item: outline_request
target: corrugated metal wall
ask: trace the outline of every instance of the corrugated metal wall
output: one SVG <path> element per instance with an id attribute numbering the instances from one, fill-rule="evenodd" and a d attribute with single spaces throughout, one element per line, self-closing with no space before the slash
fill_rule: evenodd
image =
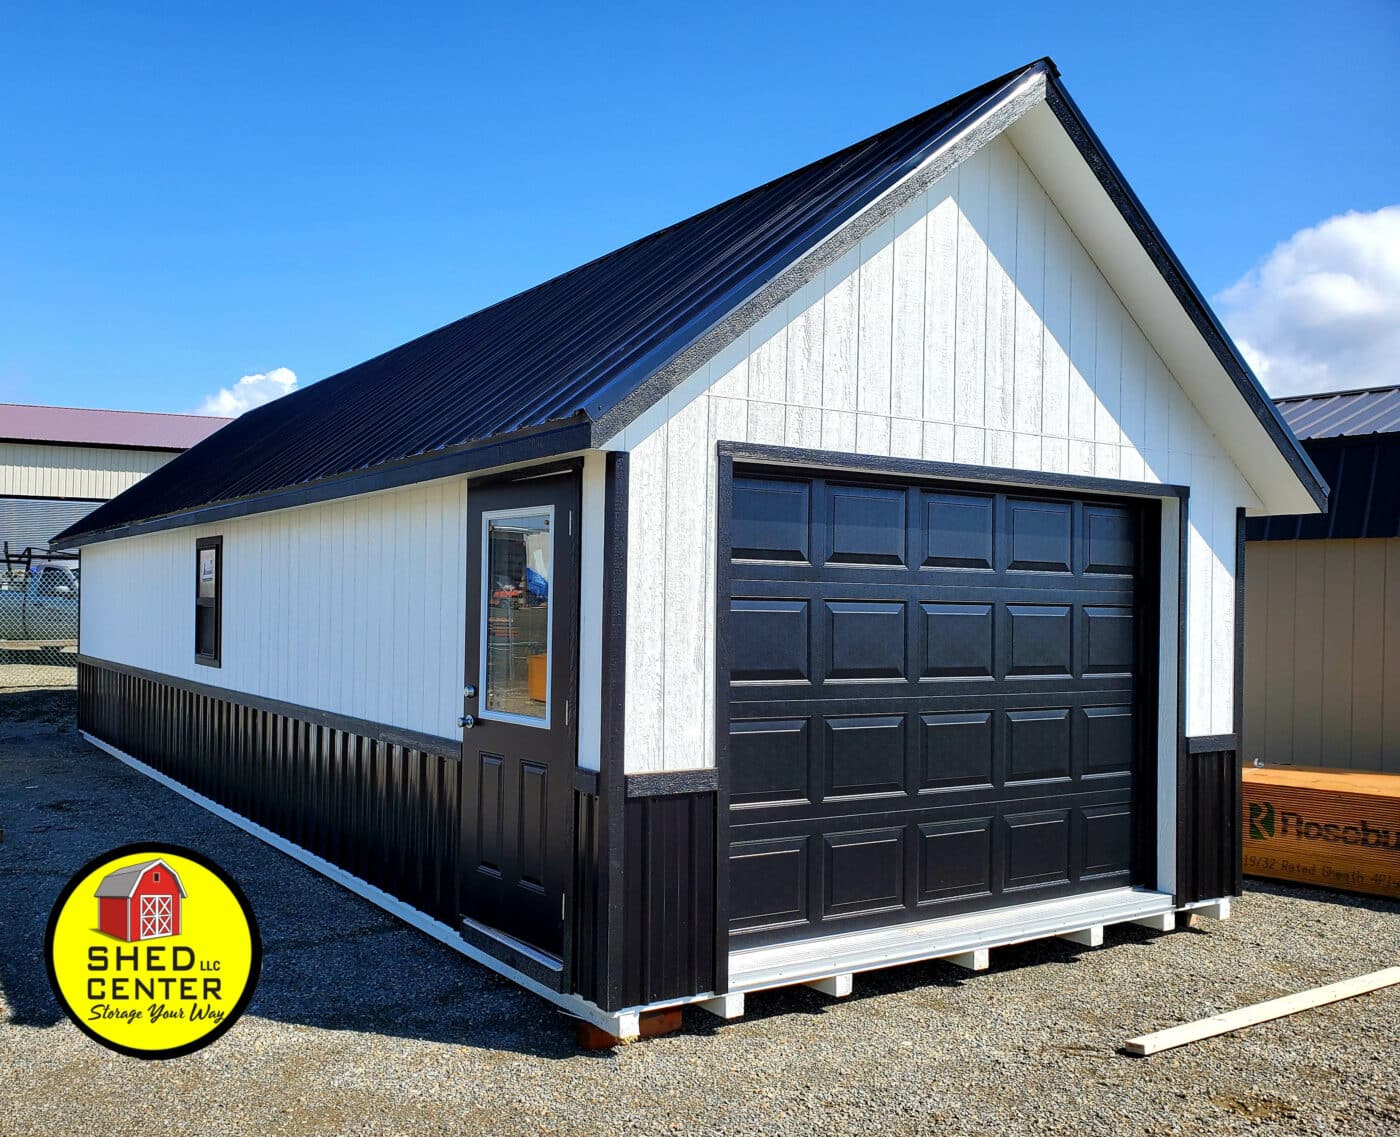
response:
<path id="1" fill-rule="evenodd" d="M 21 551 L 27 547 L 46 550 L 52 537 L 83 517 L 96 506 L 96 502 L 0 496 L 0 541 L 7 542 L 12 552 Z"/>
<path id="2" fill-rule="evenodd" d="M 1249 542 L 1246 547 L 1246 642 L 1243 756 L 1247 763 L 1261 757 L 1265 762 L 1400 772 L 1400 630 L 1400 539 Z"/>
<path id="3" fill-rule="evenodd" d="M 0 442 L 0 495 L 105 500 L 112 498 L 176 456 L 174 452 L 60 445 L 41 443 Z"/>

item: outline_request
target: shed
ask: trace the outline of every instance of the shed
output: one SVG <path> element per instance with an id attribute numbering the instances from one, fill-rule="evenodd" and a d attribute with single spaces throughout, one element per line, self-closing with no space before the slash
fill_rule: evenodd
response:
<path id="1" fill-rule="evenodd" d="M 1277 406 L 1332 489 L 1326 514 L 1262 517 L 1248 522 L 1244 754 L 1247 761 L 1400 773 L 1400 509 L 1400 385 L 1288 397 L 1277 400 Z"/>
<path id="2" fill-rule="evenodd" d="M 843 995 L 857 972 L 925 958 L 982 967 L 994 946 L 1059 934 L 1096 944 L 1105 925 L 1134 921 L 1165 929 L 1183 908 L 1225 913 L 1239 885 L 1237 557 L 1245 514 L 1304 513 L 1325 505 L 1326 487 L 1068 95 L 1052 62 L 1041 59 L 828 157 L 242 417 L 71 529 L 84 563 L 79 725 L 89 739 L 578 1016 L 620 1037 L 636 1035 L 641 1012 L 693 1002 L 726 1018 L 741 1013 L 746 992 L 801 982 Z"/>
<path id="3" fill-rule="evenodd" d="M 178 873 L 161 858 L 122 867 L 106 875 L 95 892 L 99 906 L 99 930 L 105 934 L 130 942 L 180 935 L 182 927 L 182 905 L 186 892 Z"/>
<path id="4" fill-rule="evenodd" d="M 229 421 L 216 417 L 12 404 L 0 404 L 0 542 L 12 555 L 30 549 L 46 553 L 54 535 L 78 521 L 99 504 L 110 499 Z"/>

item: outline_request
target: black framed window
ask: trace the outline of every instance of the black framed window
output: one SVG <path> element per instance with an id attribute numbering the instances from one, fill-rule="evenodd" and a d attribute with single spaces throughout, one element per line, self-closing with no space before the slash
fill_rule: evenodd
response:
<path id="1" fill-rule="evenodd" d="M 222 537 L 209 537 L 196 540 L 196 579 L 195 644 L 196 662 L 210 666 L 221 666 L 222 604 Z"/>

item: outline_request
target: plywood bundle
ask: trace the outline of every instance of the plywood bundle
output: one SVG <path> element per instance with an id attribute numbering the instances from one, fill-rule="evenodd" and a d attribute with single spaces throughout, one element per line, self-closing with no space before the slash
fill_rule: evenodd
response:
<path id="1" fill-rule="evenodd" d="M 1292 767 L 1245 768 L 1242 799 L 1243 869 L 1246 874 L 1377 895 L 1400 898 L 1400 775 Z"/>

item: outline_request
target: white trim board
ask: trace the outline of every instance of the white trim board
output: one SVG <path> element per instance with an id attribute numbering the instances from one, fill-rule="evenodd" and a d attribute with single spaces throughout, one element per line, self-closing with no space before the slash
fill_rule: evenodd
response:
<path id="1" fill-rule="evenodd" d="M 79 732 L 86 741 L 142 774 L 337 883 L 454 950 L 550 1002 L 570 1016 L 588 1022 L 622 1040 L 639 1038 L 639 1016 L 653 1007 L 628 1008 L 610 1013 L 575 995 L 556 992 L 468 943 L 453 928 L 254 822 L 187 787 L 136 758 L 85 731 Z M 676 1000 L 655 1006 L 675 1006 Z"/>
<path id="2" fill-rule="evenodd" d="M 904 964 L 964 955 L 1033 940 L 1051 938 L 1093 927 L 1131 922 L 1151 916 L 1165 917 L 1175 910 L 1172 896 L 1139 888 L 1121 888 L 1095 893 L 903 924 L 898 926 L 847 933 L 784 944 L 731 951 L 729 959 L 730 991 L 742 992 L 774 988 Z"/>

